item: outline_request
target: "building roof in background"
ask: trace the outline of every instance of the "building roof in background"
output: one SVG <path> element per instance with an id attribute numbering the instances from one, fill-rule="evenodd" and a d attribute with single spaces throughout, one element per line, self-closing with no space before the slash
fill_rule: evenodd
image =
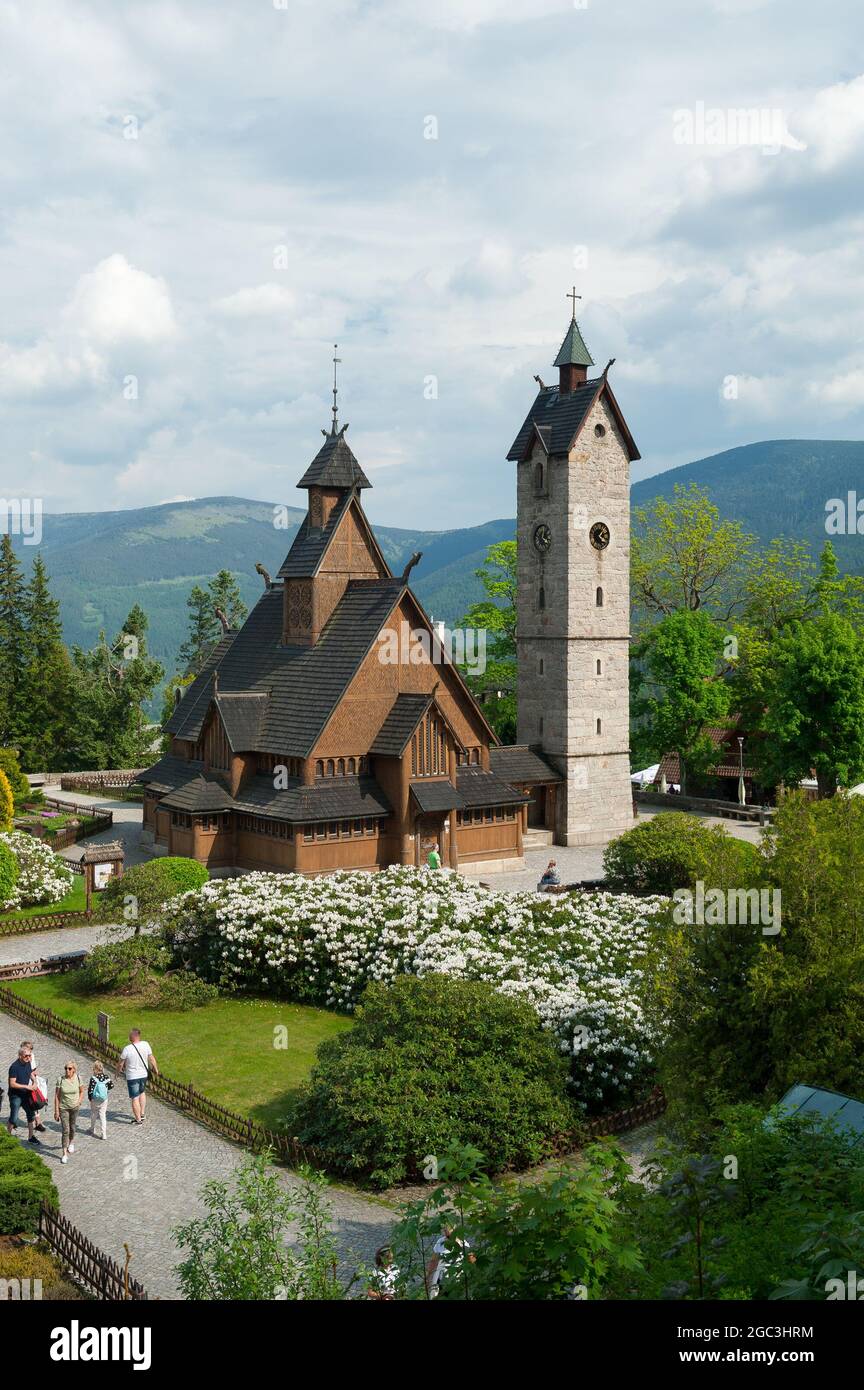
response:
<path id="1" fill-rule="evenodd" d="M 297 488 L 308 488 L 314 486 L 338 488 L 367 488 L 372 487 L 344 437 L 345 426 L 336 434 L 330 434 L 298 483 Z"/>
<path id="2" fill-rule="evenodd" d="M 561 774 L 548 763 L 542 754 L 526 745 L 510 745 L 490 748 L 490 770 L 503 779 L 511 783 L 549 783 L 563 781 Z"/>

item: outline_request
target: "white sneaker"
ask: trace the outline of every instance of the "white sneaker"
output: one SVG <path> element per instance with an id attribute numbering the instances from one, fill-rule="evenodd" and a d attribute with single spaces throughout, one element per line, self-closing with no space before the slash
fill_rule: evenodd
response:
<path id="1" fill-rule="evenodd" d="M 74 1143 L 70 1143 L 68 1147 L 68 1153 L 74 1153 L 75 1151 Z"/>
<path id="2" fill-rule="evenodd" d="M 61 1164 L 65 1164 L 69 1161 L 66 1155 L 63 1155 L 60 1160 Z"/>

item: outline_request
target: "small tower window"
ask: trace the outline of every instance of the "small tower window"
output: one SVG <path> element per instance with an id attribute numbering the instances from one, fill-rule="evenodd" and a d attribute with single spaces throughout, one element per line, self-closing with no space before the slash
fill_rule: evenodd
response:
<path id="1" fill-rule="evenodd" d="M 599 423 L 595 426 L 594 431 L 595 437 L 599 438 L 603 438 L 606 434 L 606 427 L 602 424 Z"/>
<path id="2" fill-rule="evenodd" d="M 544 659 L 541 657 L 539 660 L 539 675 L 543 676 L 544 672 Z"/>
<path id="3" fill-rule="evenodd" d="M 598 586 L 596 590 L 596 607 L 602 608 L 604 603 L 603 588 Z"/>
<path id="4" fill-rule="evenodd" d="M 542 460 L 538 460 L 535 465 L 534 476 L 534 484 L 535 494 L 541 495 L 544 491 L 545 485 L 545 468 Z"/>
<path id="5" fill-rule="evenodd" d="M 539 721 L 539 734 L 542 739 L 544 729 L 544 723 L 543 716 L 540 716 Z"/>
<path id="6" fill-rule="evenodd" d="M 600 735 L 602 731 L 602 723 L 601 718 L 598 717 L 596 720 L 596 734 Z"/>
<path id="7" fill-rule="evenodd" d="M 545 589 L 542 585 L 539 590 L 538 599 L 538 607 L 541 611 L 545 609 L 546 604 L 545 595 Z"/>
<path id="8" fill-rule="evenodd" d="M 598 658 L 596 661 L 596 675 L 602 675 L 602 664 L 601 659 Z"/>

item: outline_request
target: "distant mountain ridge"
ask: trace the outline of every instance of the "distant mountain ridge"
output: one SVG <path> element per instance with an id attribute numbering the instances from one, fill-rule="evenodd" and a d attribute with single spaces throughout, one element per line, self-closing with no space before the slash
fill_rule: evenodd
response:
<path id="1" fill-rule="evenodd" d="M 274 526 L 274 505 L 242 498 L 214 497 L 123 511 L 48 515 L 43 518 L 42 550 L 54 592 L 61 603 L 66 641 L 89 647 L 101 628 L 118 632 L 131 606 L 138 601 L 150 617 L 150 648 L 171 672 L 186 629 L 186 596 L 194 583 L 204 583 L 222 567 L 235 572 L 245 602 L 251 606 L 262 589 L 254 567 L 258 560 L 274 575 L 286 554 L 304 514 L 299 508 L 280 513 L 287 523 L 283 528 Z M 632 487 L 632 504 L 640 505 L 659 495 L 671 496 L 675 485 L 695 482 L 707 488 L 723 515 L 739 520 L 764 541 L 781 534 L 808 541 L 817 553 L 826 538 L 825 509 L 828 499 L 864 489 L 864 441 L 773 440 L 737 447 L 640 481 Z M 515 519 L 507 518 L 441 532 L 376 526 L 376 533 L 389 564 L 397 574 L 415 550 L 424 552 L 411 583 L 429 613 L 454 625 L 483 591 L 473 572 L 482 564 L 489 544 L 515 536 Z M 864 573 L 864 536 L 831 537 L 844 568 Z M 28 565 L 35 549 L 13 537 L 20 559 Z"/>

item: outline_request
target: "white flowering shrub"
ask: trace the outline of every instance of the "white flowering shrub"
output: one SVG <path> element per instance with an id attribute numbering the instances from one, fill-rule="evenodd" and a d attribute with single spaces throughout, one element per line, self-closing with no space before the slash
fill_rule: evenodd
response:
<path id="1" fill-rule="evenodd" d="M 651 1072 L 653 1046 L 640 997 L 651 920 L 667 910 L 668 899 L 601 894 L 542 897 L 489 892 L 450 871 L 392 867 L 376 875 L 344 871 L 315 879 L 259 872 L 232 879 L 213 881 L 168 903 L 164 920 L 179 956 L 204 978 L 231 989 L 271 994 L 347 1012 L 355 1007 L 368 981 L 390 982 L 399 974 L 425 975 L 436 973 L 489 982 L 502 993 L 528 1001 L 570 1057 L 574 1096 L 593 1111 L 625 1103 L 645 1088 Z"/>
<path id="2" fill-rule="evenodd" d="M 0 841 L 11 849 L 18 863 L 18 877 L 11 898 L 0 905 L 5 910 L 9 910 L 58 902 L 66 896 L 73 882 L 73 873 L 47 844 L 21 830 L 0 834 Z"/>

